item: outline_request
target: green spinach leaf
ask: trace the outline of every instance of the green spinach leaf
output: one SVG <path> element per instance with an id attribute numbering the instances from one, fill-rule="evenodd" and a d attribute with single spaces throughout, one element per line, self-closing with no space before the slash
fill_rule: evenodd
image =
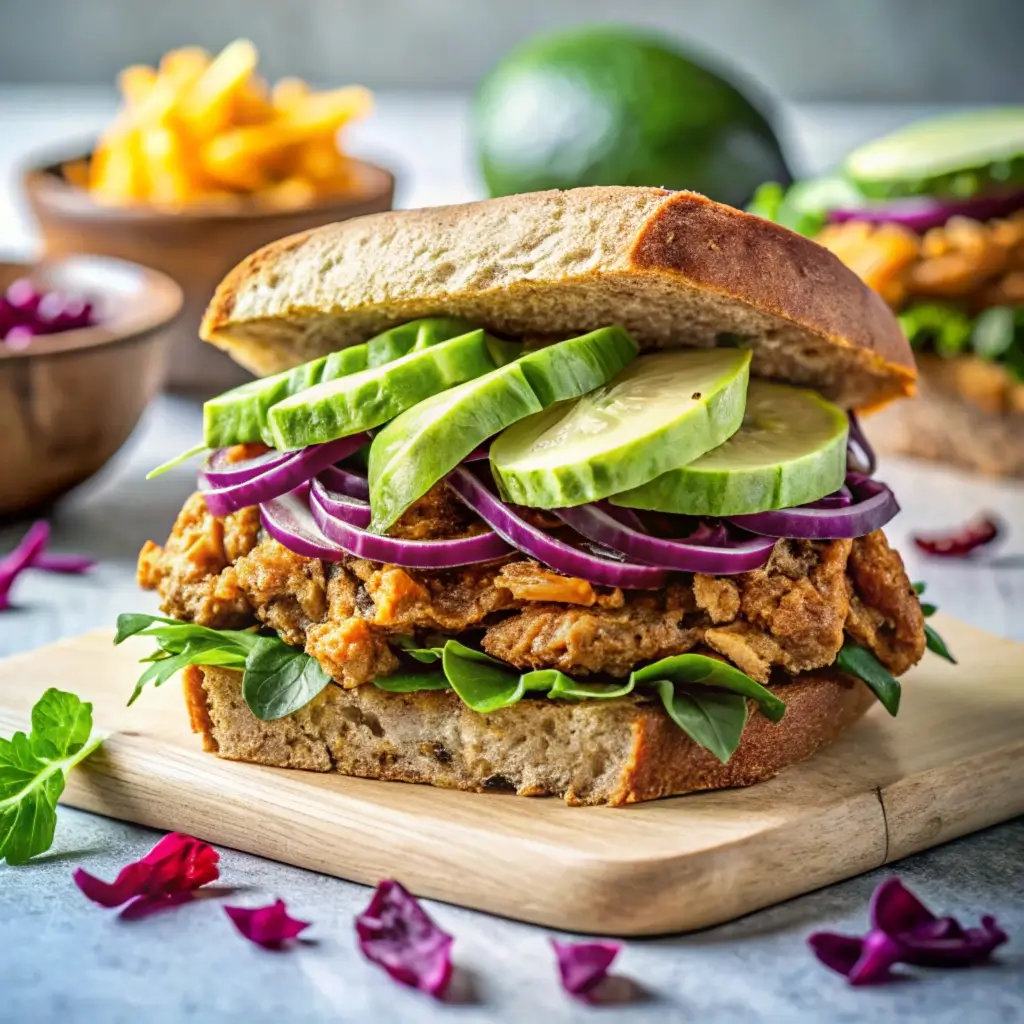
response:
<path id="1" fill-rule="evenodd" d="M 747 700 L 742 694 L 700 687 L 678 687 L 669 679 L 650 680 L 647 684 L 657 692 L 669 716 L 692 740 L 709 751 L 725 765 L 738 747 L 747 718 Z"/>
<path id="2" fill-rule="evenodd" d="M 549 698 L 574 700 L 593 699 L 611 699 L 627 695 L 633 691 L 635 684 L 632 676 L 624 684 L 594 683 L 579 682 L 558 670 L 544 669 L 526 673 L 520 678 L 526 691 L 546 692 Z"/>
<path id="3" fill-rule="evenodd" d="M 146 614 L 126 613 L 118 617 L 115 645 L 135 635 L 153 637 L 159 649 L 144 660 L 150 664 L 140 677 L 128 701 L 129 706 L 138 698 L 146 685 L 160 686 L 177 673 L 189 665 L 206 665 L 243 669 L 249 654 L 261 638 L 255 633 L 247 631 L 216 630 L 194 624 Z"/>
<path id="4" fill-rule="evenodd" d="M 265 721 L 280 719 L 300 709 L 310 702 L 331 682 L 331 678 L 314 658 L 308 655 L 300 648 L 288 645 L 276 637 L 259 637 L 245 659 L 242 692 L 247 705 L 256 717 Z"/>
<path id="5" fill-rule="evenodd" d="M 374 685 L 379 689 L 393 693 L 409 693 L 432 690 L 447 690 L 451 688 L 443 672 L 436 670 L 431 671 L 425 670 L 420 672 L 412 671 L 399 671 L 388 676 L 374 680 Z"/>
<path id="6" fill-rule="evenodd" d="M 870 651 L 851 641 L 847 640 L 840 651 L 836 661 L 837 666 L 845 672 L 863 680 L 875 694 L 885 709 L 894 717 L 898 712 L 901 695 L 901 685 L 874 656 Z"/>
<path id="7" fill-rule="evenodd" d="M 444 647 L 442 661 L 444 672 L 451 687 L 465 704 L 478 713 L 487 714 L 518 703 L 527 691 L 520 675 L 504 663 L 453 640 L 449 640 Z"/>
<path id="8" fill-rule="evenodd" d="M 953 664 L 957 664 L 957 661 L 948 648 L 944 640 L 933 627 L 926 623 L 925 628 L 926 643 L 927 649 Z"/>
<path id="9" fill-rule="evenodd" d="M 391 637 L 391 643 L 396 646 L 406 654 L 423 663 L 434 663 L 440 661 L 443 655 L 444 645 L 424 648 L 417 646 L 414 638 L 402 636 Z"/>
<path id="10" fill-rule="evenodd" d="M 64 788 L 67 772 L 99 747 L 102 737 L 92 737 L 92 706 L 72 694 L 51 688 L 44 693 L 31 712 L 31 733 L 16 732 L 10 740 L 0 738 L 0 858 L 13 865 L 24 864 L 32 857 L 49 849 L 52 844 L 56 823 L 56 804 Z"/>
<path id="11" fill-rule="evenodd" d="M 668 680 L 674 683 L 686 685 L 695 684 L 729 691 L 757 701 L 763 713 L 773 722 L 778 722 L 784 716 L 786 704 L 769 690 L 730 664 L 703 655 L 683 654 L 662 659 L 634 672 L 633 677 L 637 685 L 648 685 L 658 680 Z"/>

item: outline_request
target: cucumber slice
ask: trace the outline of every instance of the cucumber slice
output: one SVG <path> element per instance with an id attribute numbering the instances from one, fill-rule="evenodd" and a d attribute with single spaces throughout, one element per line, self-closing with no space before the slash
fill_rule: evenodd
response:
<path id="1" fill-rule="evenodd" d="M 701 516 L 728 516 L 796 506 L 816 500 L 840 488 L 845 479 L 848 423 L 845 413 L 812 391 L 756 380 L 750 382 L 742 427 L 723 444 L 688 465 L 670 471 L 637 488 L 611 497 L 613 505 Z"/>
<path id="2" fill-rule="evenodd" d="M 272 406 L 268 414 L 268 426 L 276 449 L 293 449 L 336 439 L 378 426 L 430 396 L 495 369 L 488 338 L 483 330 L 477 330 L 405 356 L 388 363 L 317 385 Z"/>
<path id="3" fill-rule="evenodd" d="M 880 198 L 920 195 L 971 197 L 988 188 L 1024 184 L 1024 107 L 992 108 L 979 113 L 960 113 L 913 124 L 859 147 L 849 154 L 844 163 L 845 172 L 869 197 Z"/>
<path id="4" fill-rule="evenodd" d="M 721 349 L 669 352 L 639 357 L 608 384 L 577 400 L 557 404 L 506 429 L 491 445 L 491 465 L 503 497 L 517 504 L 546 508 L 571 506 L 591 502 L 642 484 L 668 470 L 692 461 L 725 441 L 742 423 L 751 356 L 749 350 Z"/>
<path id="5" fill-rule="evenodd" d="M 635 357 L 638 348 L 623 328 L 611 326 L 537 350 L 491 372 L 420 402 L 389 423 L 375 438 L 370 449 L 369 474 L 372 529 L 383 533 L 408 507 L 461 462 L 475 448 L 511 424 L 558 401 L 578 397 L 606 383 Z"/>
<path id="6" fill-rule="evenodd" d="M 454 318 L 425 318 L 395 327 L 363 343 L 308 362 L 286 371 L 244 384 L 204 403 L 204 443 L 209 449 L 258 441 L 273 442 L 267 427 L 267 413 L 272 406 L 289 397 L 318 384 L 386 363 L 406 355 L 465 334 L 474 328 L 468 321 Z"/>

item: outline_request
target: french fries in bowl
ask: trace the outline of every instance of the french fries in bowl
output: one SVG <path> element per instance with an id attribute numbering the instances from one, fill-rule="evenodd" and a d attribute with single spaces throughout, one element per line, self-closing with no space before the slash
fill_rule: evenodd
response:
<path id="1" fill-rule="evenodd" d="M 284 78 L 271 85 L 258 72 L 258 52 L 249 40 L 235 40 L 214 56 L 197 46 L 167 52 L 156 67 L 132 65 L 117 76 L 122 107 L 89 154 L 43 164 L 25 171 L 24 183 L 30 205 L 40 224 L 47 255 L 89 252 L 122 257 L 165 271 L 184 287 L 185 314 L 171 333 L 179 354 L 171 357 L 170 384 L 216 391 L 240 380 L 242 371 L 221 354 L 198 342 L 195 330 L 216 284 L 244 256 L 276 238 L 334 221 L 391 208 L 395 180 L 387 170 L 344 154 L 338 139 L 346 125 L 371 113 L 372 95 L 356 84 L 317 92 L 298 78 Z"/>

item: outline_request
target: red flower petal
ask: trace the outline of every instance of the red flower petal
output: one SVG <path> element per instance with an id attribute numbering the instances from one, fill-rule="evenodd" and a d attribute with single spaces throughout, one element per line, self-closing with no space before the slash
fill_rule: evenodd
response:
<path id="1" fill-rule="evenodd" d="M 96 561 L 88 556 L 71 554 L 51 554 L 42 552 L 32 559 L 31 568 L 47 572 L 78 575 L 86 573 L 96 566 Z"/>
<path id="2" fill-rule="evenodd" d="M 935 967 L 965 967 L 984 962 L 996 948 L 1009 939 L 991 915 L 982 916 L 980 927 L 964 929 L 953 917 L 938 918 L 895 877 L 882 883 L 873 894 L 870 907 L 871 930 L 862 938 L 831 933 L 814 933 L 808 940 L 813 952 L 822 963 L 847 977 L 852 985 L 865 985 L 891 980 L 891 966 L 897 963 Z"/>
<path id="3" fill-rule="evenodd" d="M 935 967 L 966 967 L 984 962 L 990 957 L 993 951 L 1008 940 L 1008 935 L 998 926 L 994 917 L 990 915 L 983 915 L 980 927 L 963 929 L 953 918 L 940 919 L 933 926 L 917 929 L 899 937 L 903 948 L 903 962 L 910 964 Z"/>
<path id="4" fill-rule="evenodd" d="M 847 978 L 862 955 L 864 941 L 861 937 L 828 932 L 816 932 L 809 936 L 808 942 L 816 957 L 826 966 Z"/>
<path id="5" fill-rule="evenodd" d="M 225 911 L 239 932 L 246 938 L 259 945 L 270 948 L 280 947 L 285 941 L 295 938 L 311 924 L 288 916 L 285 902 L 279 899 L 275 903 L 254 909 L 231 906 L 224 906 Z"/>
<path id="6" fill-rule="evenodd" d="M 451 949 L 453 938 L 435 925 L 414 896 L 396 881 L 386 880 L 380 883 L 365 911 L 355 919 L 360 949 L 368 959 L 382 967 L 397 981 L 438 997 L 444 994 L 452 973 Z"/>
<path id="7" fill-rule="evenodd" d="M 894 936 L 921 927 L 929 926 L 936 922 L 936 917 L 896 876 L 882 882 L 873 893 L 869 906 L 869 919 L 872 927 Z"/>
<path id="8" fill-rule="evenodd" d="M 73 877 L 76 886 L 91 900 L 105 907 L 116 907 L 139 897 L 152 903 L 187 894 L 219 877 L 218 861 L 220 855 L 206 843 L 180 833 L 170 833 L 139 861 L 125 865 L 113 883 L 104 882 L 80 868 L 75 871 Z"/>
<path id="9" fill-rule="evenodd" d="M 997 519 L 986 514 L 958 529 L 945 534 L 926 537 L 916 536 L 912 538 L 918 548 L 928 554 L 941 557 L 965 557 L 977 549 L 992 542 L 999 536 L 1000 528 Z"/>
<path id="10" fill-rule="evenodd" d="M 39 520 L 32 524 L 17 546 L 7 555 L 0 559 L 0 611 L 9 608 L 9 592 L 16 579 L 45 549 L 50 537 L 50 525 L 44 520 Z"/>
<path id="11" fill-rule="evenodd" d="M 606 977 L 621 948 L 619 943 L 600 942 L 562 943 L 552 938 L 551 943 L 556 955 L 562 986 L 570 995 L 585 1002 L 593 1002 L 594 990 Z"/>

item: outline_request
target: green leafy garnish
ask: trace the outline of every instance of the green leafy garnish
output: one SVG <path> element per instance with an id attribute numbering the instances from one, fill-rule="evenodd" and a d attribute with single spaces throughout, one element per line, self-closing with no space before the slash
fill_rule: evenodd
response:
<path id="1" fill-rule="evenodd" d="M 159 650 L 144 660 L 151 663 L 138 680 L 127 704 L 132 705 L 148 683 L 160 686 L 188 665 L 208 665 L 239 669 L 244 669 L 248 657 L 260 638 L 254 633 L 246 631 L 216 630 L 194 624 L 146 614 L 126 613 L 118 617 L 114 644 L 119 644 L 131 636 L 142 635 L 156 639 Z"/>
<path id="2" fill-rule="evenodd" d="M 449 640 L 443 649 L 442 663 L 444 674 L 449 684 L 463 702 L 475 712 L 485 714 L 517 704 L 526 692 L 521 676 L 507 665 L 456 641 Z"/>
<path id="3" fill-rule="evenodd" d="M 730 664 L 703 655 L 684 654 L 665 658 L 634 672 L 633 677 L 637 685 L 646 685 L 661 680 L 667 680 L 679 685 L 693 684 L 727 690 L 758 702 L 763 713 L 773 722 L 778 722 L 784 715 L 786 704 L 766 688 Z"/>
<path id="4" fill-rule="evenodd" d="M 67 772 L 101 746 L 102 737 L 92 737 L 92 706 L 70 693 L 51 688 L 46 691 L 31 710 L 31 733 L 16 732 L 10 740 L 0 738 L 0 858 L 12 865 L 24 864 L 32 857 L 49 849 L 52 844 L 56 823 L 56 804 L 64 789 Z"/>
<path id="5" fill-rule="evenodd" d="M 399 671 L 374 681 L 374 685 L 379 689 L 393 693 L 410 693 L 431 690 L 447 690 L 451 688 L 443 672 L 434 671 Z"/>
<path id="6" fill-rule="evenodd" d="M 972 320 L 960 306 L 939 302 L 922 302 L 911 306 L 898 315 L 901 328 L 913 348 L 917 350 L 931 350 L 942 356 L 949 357 L 959 354 L 967 348 L 972 335 Z"/>
<path id="7" fill-rule="evenodd" d="M 926 645 L 927 649 L 953 664 L 957 664 L 956 660 L 949 650 L 944 640 L 932 626 L 926 623 L 925 628 Z M 937 605 L 921 602 L 922 615 L 927 619 L 934 615 L 938 610 Z M 913 588 L 918 595 L 923 594 L 927 584 L 923 582 L 912 583 Z"/>
<path id="8" fill-rule="evenodd" d="M 390 692 L 414 692 L 418 689 L 452 689 L 470 709 L 483 715 L 514 706 L 529 693 L 545 694 L 551 700 L 615 699 L 627 695 L 640 686 L 656 692 L 670 717 L 692 739 L 726 763 L 738 745 L 747 716 L 746 698 L 756 699 L 768 719 L 776 723 L 786 711 L 784 701 L 734 667 L 707 656 L 690 654 L 668 657 L 636 671 L 623 683 L 582 683 L 555 669 L 544 669 L 520 674 L 507 664 L 451 639 L 441 648 L 413 648 L 409 640 L 401 644 L 406 653 L 431 654 L 441 652 L 442 672 L 402 673 L 375 681 L 375 685 Z"/>
<path id="9" fill-rule="evenodd" d="M 925 581 L 919 581 L 911 584 L 913 591 L 919 595 L 923 594 L 925 592 L 927 585 Z"/>
<path id="10" fill-rule="evenodd" d="M 964 308 L 956 304 L 940 302 L 921 302 L 907 308 L 898 317 L 901 327 L 914 349 L 933 352 L 946 358 L 972 352 L 980 358 L 1002 364 L 1018 380 L 1024 380 L 1024 308 L 1005 306 L 985 309 L 972 319 Z"/>
<path id="11" fill-rule="evenodd" d="M 391 637 L 391 643 L 416 660 L 425 663 L 432 663 L 440 661 L 444 650 L 443 646 L 427 647 L 428 648 L 418 647 L 413 639 L 403 636 Z"/>
<path id="12" fill-rule="evenodd" d="M 743 695 L 700 687 L 686 688 L 674 687 L 670 681 L 662 679 L 653 683 L 669 716 L 694 741 L 709 751 L 725 765 L 738 747 L 747 718 L 747 702 Z"/>
<path id="13" fill-rule="evenodd" d="M 875 694 L 885 709 L 894 717 L 898 712 L 901 695 L 901 685 L 876 658 L 869 650 L 847 639 L 836 658 L 836 665 L 845 672 L 863 680 Z"/>
<path id="14" fill-rule="evenodd" d="M 176 456 L 147 473 L 145 479 L 149 480 L 159 476 L 201 454 L 208 450 L 206 443 L 200 443 Z"/>
<path id="15" fill-rule="evenodd" d="M 764 217 L 808 237 L 816 236 L 828 223 L 830 210 L 865 206 L 865 198 L 850 180 L 839 174 L 830 174 L 825 176 L 796 182 L 786 191 L 777 182 L 767 182 L 759 187 L 747 207 L 747 212 Z"/>
<path id="16" fill-rule="evenodd" d="M 158 651 L 142 660 L 150 665 L 139 679 L 128 703 L 133 703 L 148 683 L 158 687 L 188 665 L 215 666 L 243 670 L 243 696 L 254 715 L 262 720 L 271 720 L 288 715 L 309 703 L 331 680 L 315 659 L 277 637 L 266 637 L 250 631 L 218 630 L 152 615 L 127 613 L 119 616 L 115 645 L 136 634 L 151 637 L 157 642 Z"/>
<path id="17" fill-rule="evenodd" d="M 926 623 L 925 628 L 926 643 L 927 649 L 953 664 L 957 664 L 955 657 L 951 654 L 945 642 L 933 627 Z"/>
<path id="18" fill-rule="evenodd" d="M 279 719 L 295 712 L 310 702 L 331 682 L 331 678 L 315 659 L 306 654 L 302 649 L 287 644 L 275 637 L 258 637 L 244 663 L 242 693 L 247 705 L 256 717 L 266 721 Z"/>

